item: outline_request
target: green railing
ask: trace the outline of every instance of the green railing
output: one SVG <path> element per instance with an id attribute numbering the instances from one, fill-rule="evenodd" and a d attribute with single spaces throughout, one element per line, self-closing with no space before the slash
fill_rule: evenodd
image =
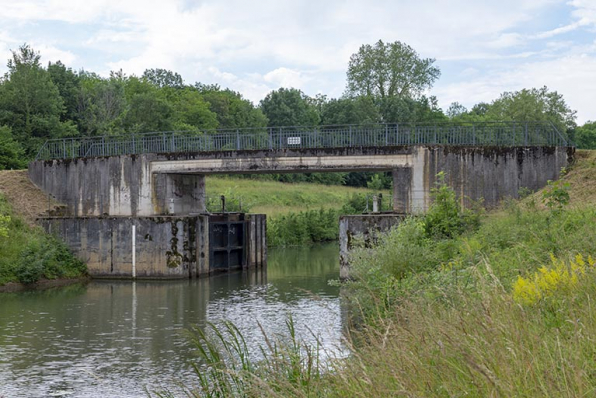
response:
<path id="1" fill-rule="evenodd" d="M 353 125 L 264 127 L 227 130 L 206 130 L 158 132 L 112 136 L 66 138 L 47 140 L 40 149 L 36 158 L 40 160 L 112 156 L 151 153 L 178 153 L 256 150 L 271 150 L 313 148 L 377 147 L 423 145 L 482 146 L 572 146 L 566 135 L 560 132 L 552 123 L 534 122 L 493 122 L 489 123 L 390 124 Z"/>

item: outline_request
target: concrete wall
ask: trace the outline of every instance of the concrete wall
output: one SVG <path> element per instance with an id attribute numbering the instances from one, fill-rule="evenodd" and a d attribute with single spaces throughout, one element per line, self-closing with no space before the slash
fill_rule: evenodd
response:
<path id="1" fill-rule="evenodd" d="M 455 190 L 463 206 L 469 205 L 470 200 L 483 199 L 485 207 L 493 207 L 506 197 L 518 198 L 520 188 L 524 187 L 534 191 L 544 187 L 548 180 L 555 180 L 559 178 L 561 169 L 566 166 L 573 160 L 574 148 L 536 147 L 519 147 L 509 148 L 487 147 L 430 147 L 425 149 L 424 160 L 425 165 L 424 182 L 427 192 L 433 187 L 437 173 L 444 170 L 447 183 Z M 430 203 L 428 196 L 424 201 L 426 209 Z"/>
<path id="2" fill-rule="evenodd" d="M 341 216 L 339 222 L 340 265 L 340 279 L 346 279 L 350 277 L 349 253 L 354 248 L 355 242 L 359 240 L 367 247 L 371 247 L 377 240 L 379 233 L 387 231 L 400 223 L 404 216 L 396 214 L 368 214 L 364 215 L 359 215 Z"/>
<path id="3" fill-rule="evenodd" d="M 174 279 L 181 278 L 192 278 L 212 273 L 214 269 L 210 266 L 209 215 L 198 215 L 189 217 L 162 216 L 133 218 L 129 217 L 57 217 L 38 219 L 39 224 L 48 232 L 56 235 L 61 238 L 80 260 L 86 263 L 90 276 L 98 278 L 133 278 L 133 225 L 135 232 L 135 256 L 134 273 L 136 278 Z M 246 268 L 266 266 L 266 221 L 264 215 L 247 215 L 246 258 Z"/>
<path id="4" fill-rule="evenodd" d="M 430 190 L 434 185 L 437 173 L 444 170 L 448 182 L 456 191 L 465 205 L 469 199 L 475 200 L 483 198 L 487 206 L 493 206 L 506 196 L 517 197 L 520 187 L 538 189 L 546 184 L 547 180 L 558 178 L 561 167 L 566 166 L 574 151 L 569 148 L 539 147 L 519 148 L 433 146 L 327 149 L 268 151 L 237 151 L 205 153 L 128 155 L 115 157 L 38 161 L 29 164 L 29 176 L 34 183 L 68 207 L 72 216 L 127 216 L 186 215 L 205 211 L 204 175 L 222 173 L 336 172 L 341 171 L 394 171 L 394 211 L 406 213 L 426 210 L 430 203 Z"/>
<path id="5" fill-rule="evenodd" d="M 194 237 L 198 218 L 158 217 L 138 218 L 110 217 L 94 218 L 51 218 L 40 219 L 39 222 L 46 231 L 57 235 L 68 245 L 77 257 L 87 264 L 90 275 L 94 277 L 131 278 L 133 273 L 132 252 L 132 227 L 135 226 L 135 260 L 136 278 L 188 278 L 196 264 L 196 252 L 191 241 Z"/>

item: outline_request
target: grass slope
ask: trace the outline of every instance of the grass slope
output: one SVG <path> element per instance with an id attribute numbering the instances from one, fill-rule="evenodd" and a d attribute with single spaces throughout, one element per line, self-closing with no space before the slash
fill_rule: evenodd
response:
<path id="1" fill-rule="evenodd" d="M 372 195 L 374 191 L 364 188 L 357 188 L 334 185 L 326 185 L 307 183 L 286 183 L 264 180 L 254 180 L 239 178 L 209 176 L 206 182 L 207 197 L 216 200 L 221 195 L 226 195 L 227 199 L 237 204 L 238 198 L 242 198 L 243 207 L 248 207 L 251 213 L 261 213 L 274 216 L 307 210 L 320 209 L 340 209 L 353 194 Z M 384 200 L 389 200 L 390 191 L 383 191 Z"/>
<path id="2" fill-rule="evenodd" d="M 209 397 L 223 391 L 249 396 L 302 397 L 371 397 L 384 396 L 407 397 L 587 397 L 596 396 L 596 307 L 593 300 L 596 287 L 596 198 L 596 151 L 578 151 L 577 161 L 562 179 L 559 189 L 569 182 L 571 202 L 560 209 L 547 209 L 542 203 L 551 186 L 521 201 L 506 201 L 501 208 L 482 217 L 480 227 L 460 235 L 437 238 L 426 234 L 428 219 L 423 217 L 409 219 L 381 239 L 379 246 L 357 250 L 352 263 L 355 280 L 347 286 L 344 297 L 353 299 L 350 313 L 357 322 L 347 341 L 351 348 L 351 356 L 322 364 L 317 362 L 316 348 L 303 347 L 292 338 L 285 344 L 265 346 L 265 361 L 254 364 L 246 362 L 223 366 L 209 338 L 196 335 L 195 344 L 213 350 L 202 358 L 212 365 L 210 380 L 199 383 Z M 220 334 L 224 342 L 235 333 Z M 223 344 L 231 352 L 243 350 Z"/>

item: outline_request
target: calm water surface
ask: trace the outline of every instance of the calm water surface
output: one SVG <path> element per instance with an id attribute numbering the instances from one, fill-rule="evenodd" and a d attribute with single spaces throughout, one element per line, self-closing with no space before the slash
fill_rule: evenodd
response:
<path id="1" fill-rule="evenodd" d="M 285 322 L 288 314 L 292 314 L 299 334 L 306 340 L 314 341 L 313 334 L 320 338 L 328 352 L 337 352 L 340 346 L 342 326 L 338 287 L 330 287 L 326 281 L 339 278 L 338 251 L 337 244 L 306 248 L 270 250 L 267 271 L 222 275 L 198 280 L 159 282 L 95 281 L 85 285 L 74 285 L 48 291 L 0 294 L 0 398 L 19 397 L 146 397 L 145 390 L 155 391 L 166 388 L 175 391 L 178 381 L 193 385 L 194 379 L 189 363 L 194 357 L 183 331 L 194 325 L 231 320 L 240 328 L 254 353 L 263 342 L 258 323 L 270 334 L 282 334 L 286 332 Z"/>

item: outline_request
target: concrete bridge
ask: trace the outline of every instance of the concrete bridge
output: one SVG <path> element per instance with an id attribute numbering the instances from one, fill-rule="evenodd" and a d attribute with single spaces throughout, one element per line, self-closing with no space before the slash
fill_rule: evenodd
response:
<path id="1" fill-rule="evenodd" d="M 561 167 L 566 166 L 571 155 L 567 141 L 551 124 L 531 123 L 494 123 L 421 126 L 392 125 L 270 128 L 207 133 L 158 133 L 117 137 L 99 137 L 91 139 L 66 139 L 47 141 L 39 152 L 38 160 L 30 164 L 29 173 L 33 182 L 60 201 L 68 205 L 71 214 L 77 216 L 131 216 L 182 215 L 205 212 L 205 174 L 334 172 L 347 171 L 389 171 L 393 173 L 393 204 L 395 212 L 406 213 L 427 210 L 437 172 L 445 171 L 448 182 L 457 192 L 463 205 L 469 200 L 483 199 L 487 206 L 494 206 L 505 196 L 516 197 L 520 188 L 538 189 L 545 185 L 547 180 L 557 179 Z"/>
<path id="2" fill-rule="evenodd" d="M 100 276 L 183 277 L 211 272 L 213 268 L 205 258 L 225 258 L 227 262 L 253 264 L 265 262 L 264 218 L 246 219 L 246 234 L 253 245 L 241 253 L 225 239 L 216 254 L 208 241 L 218 239 L 205 216 L 205 174 L 288 173 L 356 171 L 388 171 L 393 173 L 393 209 L 397 213 L 423 212 L 428 208 L 437 173 L 445 171 L 447 183 L 456 191 L 463 207 L 471 200 L 483 199 L 486 206 L 495 206 L 505 197 L 517 197 L 520 188 L 539 189 L 549 180 L 558 179 L 561 168 L 567 166 L 573 155 L 573 147 L 551 123 L 490 123 L 481 124 L 340 126 L 272 128 L 209 132 L 176 132 L 83 139 L 66 139 L 47 141 L 39 151 L 38 159 L 29 165 L 29 175 L 33 182 L 68 207 L 69 219 L 49 219 L 43 222 L 47 229 L 57 231 L 91 266 L 91 271 Z M 145 257 L 141 273 L 128 265 L 136 256 L 124 255 L 131 251 Z M 240 231 L 234 221 L 217 219 L 217 224 L 231 233 Z M 168 243 L 156 252 L 154 236 Z M 118 255 L 118 246 L 130 240 L 133 248 L 127 243 Z M 112 231 L 109 237 L 101 234 L 104 229 Z M 173 224 L 164 231 L 163 223 Z M 135 248 L 135 242 L 146 247 Z"/>

